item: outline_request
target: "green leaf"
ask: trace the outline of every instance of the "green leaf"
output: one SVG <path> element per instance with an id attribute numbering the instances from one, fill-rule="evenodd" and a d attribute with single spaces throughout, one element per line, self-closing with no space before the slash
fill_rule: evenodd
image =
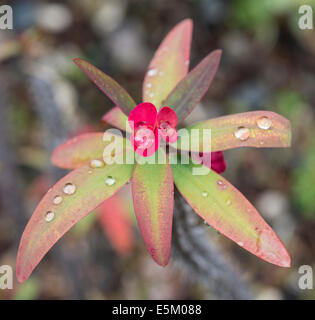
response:
<path id="1" fill-rule="evenodd" d="M 202 98 L 208 90 L 215 75 L 217 71 L 219 64 L 222 52 L 221 50 L 216 50 L 210 54 L 199 63 L 175 88 L 169 95 L 163 104 L 173 109 L 176 113 L 178 117 L 179 122 L 186 118 L 192 111 L 197 105 Z"/>
<path id="2" fill-rule="evenodd" d="M 97 216 L 95 213 L 96 210 L 90 213 L 84 218 L 77 223 L 70 231 L 73 236 L 78 238 L 82 238 L 83 237 L 90 231 L 97 221 Z"/>
<path id="3" fill-rule="evenodd" d="M 17 257 L 16 270 L 17 277 L 20 282 L 24 282 L 30 275 L 33 270 L 54 244 L 72 227 L 91 212 L 105 200 L 111 196 L 116 192 L 131 178 L 133 170 L 133 165 L 122 165 L 114 164 L 99 168 L 92 169 L 89 165 L 85 165 L 71 172 L 56 183 L 45 195 L 35 210 L 23 233 L 19 248 Z M 56 202 L 56 197 L 61 197 L 62 201 Z M 74 193 L 70 194 L 72 190 Z"/>
<path id="4" fill-rule="evenodd" d="M 115 105 L 119 107 L 127 116 L 130 112 L 136 105 L 134 101 L 124 88 L 121 87 L 117 82 L 97 68 L 88 62 L 79 58 L 73 60 L 79 68 L 85 73 L 86 73 L 91 80 L 97 85 L 102 92 L 106 94 L 109 99 L 113 101 Z"/>
<path id="5" fill-rule="evenodd" d="M 230 115 L 199 122 L 187 128 L 189 135 L 184 135 L 178 139 L 177 144 L 179 149 L 188 150 L 195 152 L 201 152 L 205 150 L 209 151 L 209 146 L 204 146 L 204 137 L 206 137 L 204 129 L 211 129 L 211 152 L 220 151 L 236 148 L 243 147 L 270 148 L 283 147 L 289 147 L 291 144 L 291 130 L 290 121 L 276 113 L 268 111 L 255 111 Z M 190 137 L 190 141 L 187 142 L 188 137 Z M 208 138 L 205 142 L 209 141 Z"/>
<path id="6" fill-rule="evenodd" d="M 187 165 L 177 164 L 172 165 L 175 184 L 182 195 L 197 213 L 210 225 L 245 249 L 262 259 L 273 264 L 284 267 L 290 267 L 290 256 L 281 241 L 271 228 L 263 219 L 256 210 L 250 203 L 240 192 L 221 176 L 212 171 L 205 175 L 193 175 L 193 168 L 197 167 L 191 163 Z"/>
<path id="7" fill-rule="evenodd" d="M 145 77 L 143 85 L 143 101 L 153 103 L 158 109 L 163 106 L 160 104 L 165 100 L 167 96 L 176 85 L 180 81 L 186 76 L 189 66 L 191 39 L 193 26 L 191 19 L 186 19 L 173 28 L 163 41 L 156 52 L 148 68 L 148 71 Z"/>
<path id="8" fill-rule="evenodd" d="M 148 250 L 154 260 L 161 266 L 166 266 L 169 260 L 171 251 L 172 223 L 174 202 L 172 169 L 169 164 L 137 164 L 135 168 L 132 180 L 132 192 L 135 212 L 139 227 Z"/>

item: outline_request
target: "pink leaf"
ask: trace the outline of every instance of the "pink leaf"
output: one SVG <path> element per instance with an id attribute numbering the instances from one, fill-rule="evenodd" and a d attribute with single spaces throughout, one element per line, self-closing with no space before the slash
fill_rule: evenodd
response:
<path id="1" fill-rule="evenodd" d="M 131 132 L 132 131 L 129 125 L 127 116 L 121 111 L 119 107 L 114 107 L 109 111 L 102 117 L 102 121 L 103 123 L 107 123 L 114 127 L 115 127 L 123 131 Z"/>
<path id="2" fill-rule="evenodd" d="M 190 134 L 191 139 L 196 139 L 197 143 L 188 145 L 190 151 L 196 152 L 200 152 L 204 149 L 203 142 L 203 137 L 204 129 L 211 129 L 211 151 L 213 152 L 242 147 L 271 148 L 280 147 L 289 147 L 291 143 L 291 130 L 290 121 L 276 113 L 268 111 L 253 111 L 251 112 L 242 113 L 215 118 L 199 122 L 186 128 Z M 180 149 L 186 150 L 187 144 L 182 144 L 179 136 L 178 145 Z M 185 134 L 182 139 L 187 139 Z"/>
<path id="3" fill-rule="evenodd" d="M 17 277 L 20 282 L 24 282 L 30 275 L 33 270 L 50 249 L 70 228 L 87 215 L 105 200 L 111 196 L 118 190 L 131 178 L 133 170 L 133 165 L 120 165 L 114 164 L 98 168 L 92 169 L 89 165 L 85 165 L 71 172 L 55 184 L 45 195 L 37 207 L 26 227 L 23 234 L 18 251 L 16 269 Z"/>
<path id="4" fill-rule="evenodd" d="M 221 50 L 216 50 L 210 54 L 205 58 L 179 83 L 169 95 L 166 99 L 164 103 L 175 111 L 178 117 L 179 122 L 186 118 L 192 111 L 196 106 L 208 90 L 217 71 L 219 64 L 221 56 Z"/>
<path id="5" fill-rule="evenodd" d="M 86 133 L 70 139 L 65 142 L 56 148 L 51 156 L 51 160 L 54 165 L 66 169 L 72 169 L 77 168 L 81 166 L 90 160 L 95 159 L 102 158 L 103 151 L 106 144 L 103 140 L 103 132 L 95 132 L 93 133 Z"/>
<path id="6" fill-rule="evenodd" d="M 109 145 L 113 141 L 104 141 L 103 139 L 106 134 L 99 132 L 89 133 L 83 134 L 68 140 L 56 148 L 53 153 L 51 159 L 52 163 L 57 166 L 63 168 L 68 169 L 72 169 L 80 167 L 86 163 L 91 160 L 103 158 L 103 154 L 105 147 Z M 121 139 L 122 143 L 125 147 L 122 151 L 128 150 L 127 141 L 121 136 L 116 136 L 115 139 Z"/>
<path id="7" fill-rule="evenodd" d="M 169 164 L 164 165 L 158 164 L 138 164 L 135 168 L 132 180 L 132 192 L 135 212 L 139 227 L 148 250 L 154 260 L 161 266 L 166 266 L 169 260 L 171 251 L 171 243 L 172 225 L 174 201 L 173 188 L 173 178 L 171 168 Z"/>
<path id="8" fill-rule="evenodd" d="M 186 19 L 177 25 L 165 38 L 156 52 L 149 66 L 148 71 L 145 77 L 143 85 L 143 101 L 151 102 L 159 109 L 162 103 L 177 84 L 181 80 L 186 76 L 189 67 L 190 49 L 193 24 L 190 19 Z"/>
<path id="9" fill-rule="evenodd" d="M 179 191 L 196 212 L 203 219 L 213 227 L 245 249 L 262 259 L 273 264 L 284 267 L 290 267 L 290 257 L 286 249 L 278 237 L 267 223 L 263 219 L 257 211 L 243 195 L 225 179 L 213 171 L 205 175 L 193 175 L 193 168 L 196 166 L 191 163 L 188 165 L 178 164 L 172 166 L 175 183 Z"/>

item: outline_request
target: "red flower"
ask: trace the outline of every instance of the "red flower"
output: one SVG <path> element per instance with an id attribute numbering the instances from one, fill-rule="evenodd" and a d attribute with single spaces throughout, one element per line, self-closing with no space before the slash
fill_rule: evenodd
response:
<path id="1" fill-rule="evenodd" d="M 130 139 L 135 151 L 140 155 L 144 157 L 148 157 L 155 153 L 159 146 L 161 137 L 167 142 L 176 142 L 178 135 L 175 128 L 177 124 L 177 115 L 170 107 L 162 107 L 158 113 L 156 107 L 151 103 L 145 102 L 140 104 L 132 110 L 128 118 L 129 124 L 133 132 Z"/>

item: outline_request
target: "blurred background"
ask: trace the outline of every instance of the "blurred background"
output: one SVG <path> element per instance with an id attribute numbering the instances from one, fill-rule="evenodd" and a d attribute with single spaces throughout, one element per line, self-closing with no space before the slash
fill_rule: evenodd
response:
<path id="1" fill-rule="evenodd" d="M 18 244 L 24 228 L 38 202 L 48 189 L 67 172 L 51 166 L 49 158 L 53 149 L 68 138 L 79 133 L 107 129 L 100 121 L 103 114 L 111 108 L 112 104 L 71 60 L 76 57 L 85 58 L 118 81 L 140 104 L 141 100 L 141 86 L 146 69 L 154 52 L 167 32 L 181 20 L 190 17 L 194 22 L 191 68 L 212 50 L 223 49 L 223 56 L 219 70 L 208 93 L 186 122 L 190 123 L 211 117 L 254 110 L 268 110 L 278 112 L 291 120 L 293 131 L 293 144 L 291 149 L 237 149 L 225 152 L 228 167 L 224 175 L 234 185 L 252 202 L 284 242 L 292 258 L 292 268 L 284 269 L 265 263 L 217 233 L 194 214 L 190 213 L 197 231 L 209 245 L 213 245 L 221 262 L 227 265 L 229 271 L 238 274 L 244 287 L 254 299 L 315 299 L 315 290 L 301 290 L 298 286 L 298 268 L 305 264 L 315 267 L 315 125 L 314 111 L 315 99 L 315 30 L 301 30 L 298 26 L 298 7 L 303 4 L 310 4 L 315 11 L 315 1 L 301 0 L 234 0 L 171 0 L 93 0 L 40 1 L 33 0 L 1 1 L 0 5 L 10 4 L 14 11 L 14 30 L 0 30 L 0 265 L 15 265 Z M 28 281 L 22 285 L 14 279 L 14 290 L 0 290 L 0 299 L 211 299 L 222 298 L 212 278 L 217 274 L 193 277 L 194 268 L 185 268 L 186 262 L 175 254 L 166 268 L 161 268 L 155 264 L 146 250 L 136 224 L 128 184 L 112 202 L 91 214 L 63 237 L 42 261 Z M 191 246 L 191 254 L 198 250 Z"/>

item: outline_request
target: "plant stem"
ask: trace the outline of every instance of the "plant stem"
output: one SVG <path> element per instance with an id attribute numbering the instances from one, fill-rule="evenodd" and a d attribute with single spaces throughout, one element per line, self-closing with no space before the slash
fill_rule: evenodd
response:
<path id="1" fill-rule="evenodd" d="M 219 252 L 219 248 L 205 236 L 205 229 L 203 225 L 196 225 L 192 220 L 194 213 L 192 208 L 188 205 L 176 189 L 175 196 L 174 221 L 173 232 L 173 246 L 175 258 L 189 275 L 190 278 L 199 281 L 201 285 L 210 290 L 212 295 L 219 299 L 239 299 L 246 300 L 252 298 L 252 294 L 246 283 L 243 281 L 238 273 Z"/>

